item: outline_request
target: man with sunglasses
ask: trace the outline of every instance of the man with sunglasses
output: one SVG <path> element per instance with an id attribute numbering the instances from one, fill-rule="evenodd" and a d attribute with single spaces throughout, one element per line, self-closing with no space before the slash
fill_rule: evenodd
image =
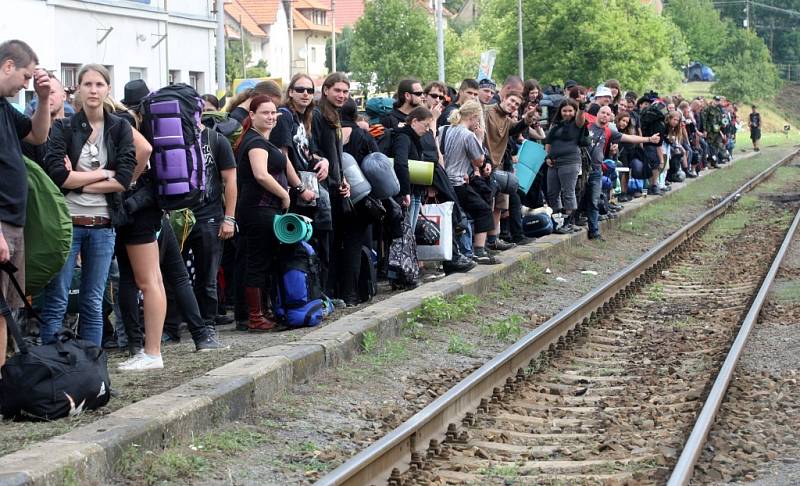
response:
<path id="1" fill-rule="evenodd" d="M 383 126 L 387 129 L 392 129 L 404 126 L 408 115 L 413 109 L 424 104 L 425 93 L 420 82 L 415 79 L 404 79 L 399 83 L 395 98 L 394 109 L 388 114 L 383 116 L 380 121 Z"/>

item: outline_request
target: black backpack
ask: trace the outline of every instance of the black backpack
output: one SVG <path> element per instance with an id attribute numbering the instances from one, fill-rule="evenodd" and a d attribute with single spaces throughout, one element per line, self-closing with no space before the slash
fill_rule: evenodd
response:
<path id="1" fill-rule="evenodd" d="M 663 136 L 666 132 L 666 120 L 667 110 L 666 106 L 663 102 L 657 101 L 641 112 L 640 117 L 642 135 L 648 137 L 658 133 Z"/>
<path id="2" fill-rule="evenodd" d="M 102 348 L 88 341 L 78 339 L 70 329 L 60 331 L 54 344 L 30 347 L 24 340 L 4 298 L 0 294 L 0 312 L 5 316 L 8 329 L 16 342 L 20 352 L 9 359 L 0 371 L 2 375 L 0 382 L 0 412 L 5 419 L 51 420 L 80 414 L 83 410 L 94 410 L 107 404 L 111 396 L 111 385 L 107 367 L 107 357 Z M 24 293 L 13 276 L 16 269 L 6 263 L 1 269 L 7 272 L 18 293 L 24 298 Z M 41 323 L 40 319 L 26 302 L 26 308 Z"/>
<path id="3" fill-rule="evenodd" d="M 366 246 L 362 246 L 360 261 L 360 270 L 358 280 L 358 293 L 360 302 L 369 302 L 377 293 L 377 271 L 376 266 L 373 262 L 373 251 Z"/>

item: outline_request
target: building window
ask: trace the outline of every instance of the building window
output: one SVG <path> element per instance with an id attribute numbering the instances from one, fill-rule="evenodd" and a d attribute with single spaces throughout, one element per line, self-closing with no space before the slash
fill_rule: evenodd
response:
<path id="1" fill-rule="evenodd" d="M 80 68 L 80 64 L 61 64 L 61 82 L 65 89 L 76 88 L 77 86 L 77 74 Z"/>
<path id="2" fill-rule="evenodd" d="M 130 67 L 129 70 L 129 81 L 136 80 L 146 80 L 146 68 Z"/>
<path id="3" fill-rule="evenodd" d="M 317 62 L 317 58 L 316 53 L 317 55 L 316 47 L 311 47 L 311 61 L 312 63 L 316 63 Z"/>
<path id="4" fill-rule="evenodd" d="M 204 84 L 204 74 L 201 72 L 195 72 L 189 71 L 189 83 L 196 91 L 201 92 L 205 91 Z"/>
<path id="5" fill-rule="evenodd" d="M 168 80 L 168 84 L 173 84 L 182 82 L 181 81 L 180 70 L 171 70 L 169 71 Z"/>

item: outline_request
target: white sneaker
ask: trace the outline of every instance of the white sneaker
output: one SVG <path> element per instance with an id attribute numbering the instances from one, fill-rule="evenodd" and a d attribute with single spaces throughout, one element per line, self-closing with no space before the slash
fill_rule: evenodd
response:
<path id="1" fill-rule="evenodd" d="M 126 366 L 128 366 L 132 363 L 136 361 L 140 358 L 140 356 L 144 355 L 144 351 L 140 349 L 138 352 L 126 360 L 122 362 L 117 365 L 117 368 L 120 369 Z"/>
<path id="2" fill-rule="evenodd" d="M 130 359 L 122 363 L 118 367 L 118 369 L 124 371 L 140 371 L 156 369 L 163 369 L 163 361 L 161 356 L 153 357 L 143 353 L 136 355 Z"/>

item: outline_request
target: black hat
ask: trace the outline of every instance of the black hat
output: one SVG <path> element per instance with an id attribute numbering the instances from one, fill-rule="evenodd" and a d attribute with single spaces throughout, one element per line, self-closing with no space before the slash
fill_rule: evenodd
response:
<path id="1" fill-rule="evenodd" d="M 150 91 L 145 81 L 141 79 L 128 81 L 124 87 L 124 97 L 121 101 L 121 103 L 129 107 L 133 107 L 139 105 L 144 98 L 150 94 Z"/>
<path id="2" fill-rule="evenodd" d="M 574 80 L 567 80 L 564 85 L 565 89 L 569 89 L 578 85 L 578 83 Z"/>
<path id="3" fill-rule="evenodd" d="M 484 88 L 488 88 L 494 90 L 496 89 L 496 83 L 492 80 L 488 78 L 484 78 L 479 81 L 479 88 L 483 89 Z"/>

